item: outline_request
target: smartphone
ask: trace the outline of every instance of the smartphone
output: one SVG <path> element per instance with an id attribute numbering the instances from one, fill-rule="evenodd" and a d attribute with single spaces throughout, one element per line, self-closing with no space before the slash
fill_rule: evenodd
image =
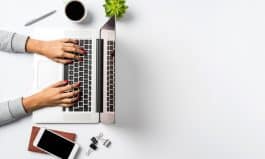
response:
<path id="1" fill-rule="evenodd" d="M 74 158 L 78 151 L 79 147 L 79 145 L 57 134 L 44 128 L 41 128 L 38 133 L 35 139 L 34 140 L 33 145 L 46 152 L 56 158 L 63 159 L 74 159 Z"/>

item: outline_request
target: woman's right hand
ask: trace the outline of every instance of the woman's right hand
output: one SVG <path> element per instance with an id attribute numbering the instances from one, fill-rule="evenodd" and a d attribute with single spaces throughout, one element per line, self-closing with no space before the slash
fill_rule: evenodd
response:
<path id="1" fill-rule="evenodd" d="M 80 83 L 75 83 L 71 85 L 68 85 L 68 81 L 60 81 L 31 96 L 23 98 L 22 102 L 26 112 L 31 112 L 37 109 L 50 106 L 59 105 L 64 107 L 68 107 L 72 106 L 78 101 L 80 92 L 77 90 L 73 91 L 74 88 L 79 88 Z"/>

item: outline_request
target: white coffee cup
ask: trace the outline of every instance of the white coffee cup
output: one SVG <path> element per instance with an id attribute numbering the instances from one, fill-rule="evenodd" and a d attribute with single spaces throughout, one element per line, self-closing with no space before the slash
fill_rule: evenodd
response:
<path id="1" fill-rule="evenodd" d="M 70 0 L 66 2 L 64 9 L 65 15 L 70 21 L 77 22 L 81 22 L 86 19 L 87 15 L 87 9 L 86 4 L 84 0 Z"/>

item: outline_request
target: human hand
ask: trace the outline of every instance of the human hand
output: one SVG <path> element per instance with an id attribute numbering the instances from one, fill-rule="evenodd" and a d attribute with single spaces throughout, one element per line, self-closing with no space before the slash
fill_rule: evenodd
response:
<path id="1" fill-rule="evenodd" d="M 72 106 L 78 101 L 79 97 L 79 90 L 77 90 L 73 91 L 74 88 L 79 88 L 80 83 L 75 83 L 71 85 L 68 85 L 68 81 L 60 81 L 56 83 L 31 96 L 23 98 L 22 102 L 24 107 L 27 112 L 31 112 L 37 109 L 50 106 L 59 105 L 64 107 L 68 107 Z"/>
<path id="2" fill-rule="evenodd" d="M 57 40 L 49 41 L 42 41 L 33 39 L 29 39 L 26 47 L 28 52 L 35 52 L 47 57 L 48 58 L 56 62 L 65 64 L 74 62 L 72 61 L 75 60 L 82 60 L 80 56 L 81 54 L 85 54 L 86 52 L 84 49 L 77 45 L 77 41 L 73 39 L 66 38 L 66 39 Z"/>

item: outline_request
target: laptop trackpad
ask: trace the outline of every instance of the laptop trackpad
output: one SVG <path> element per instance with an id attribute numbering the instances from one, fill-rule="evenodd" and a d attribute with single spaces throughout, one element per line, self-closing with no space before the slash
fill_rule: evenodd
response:
<path id="1" fill-rule="evenodd" d="M 63 79 L 63 65 L 61 64 L 56 63 L 52 61 L 41 60 L 39 61 L 38 62 L 38 69 L 37 74 L 38 72 L 37 81 L 37 87 L 38 89 L 42 89 L 47 87 Z"/>

